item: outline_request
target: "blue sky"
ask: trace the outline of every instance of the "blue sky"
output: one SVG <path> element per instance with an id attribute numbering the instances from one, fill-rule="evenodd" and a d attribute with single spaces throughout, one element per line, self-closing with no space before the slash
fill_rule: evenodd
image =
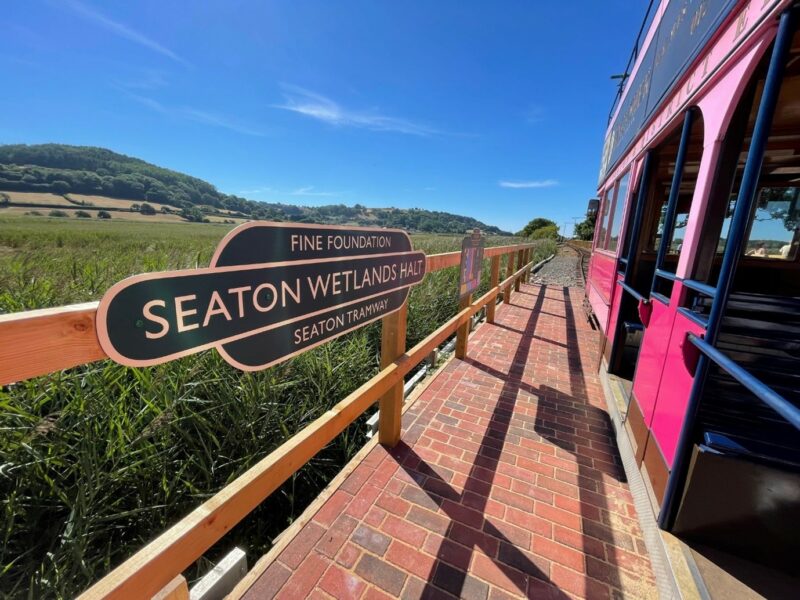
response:
<path id="1" fill-rule="evenodd" d="M 603 2 L 343 1 L 293 1 L 207 0 L 200 2 L 65 0 L 10 0 L 0 17 L 0 64 L 6 84 L 0 98 L 0 143 L 64 143 L 102 146 L 207 180 L 222 190 L 252 199 L 314 205 L 336 203 L 425 208 L 463 214 L 515 231 L 535 216 L 545 216 L 560 223 L 582 215 L 595 189 L 604 132 L 615 83 L 608 77 L 623 70 L 648 0 L 607 0 Z"/>

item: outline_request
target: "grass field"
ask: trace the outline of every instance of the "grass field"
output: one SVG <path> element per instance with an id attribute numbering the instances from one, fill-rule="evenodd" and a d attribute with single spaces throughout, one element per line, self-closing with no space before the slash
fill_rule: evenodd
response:
<path id="1" fill-rule="evenodd" d="M 262 372 L 246 374 L 229 367 L 213 350 L 148 369 L 128 368 L 104 361 L 0 388 L 0 495 L 4 500 L 0 521 L 0 594 L 11 597 L 72 597 L 286 440 L 378 371 L 380 326 L 375 323 Z M 139 272 L 207 266 L 216 245 L 231 225 L 175 223 L 148 223 L 11 216 L 0 215 L 0 312 L 13 312 L 98 299 L 110 284 Z M 365 441 L 363 419 L 358 420 L 206 554 L 210 561 L 239 544 L 254 562 L 318 493 Z M 457 311 L 457 268 L 431 274 L 410 295 L 408 344 L 414 344 Z M 460 236 L 413 235 L 414 246 L 430 254 L 460 249 Z M 539 257 L 550 253 L 555 246 L 543 241 L 537 249 Z M 508 238 L 489 238 L 492 246 L 520 241 Z"/>

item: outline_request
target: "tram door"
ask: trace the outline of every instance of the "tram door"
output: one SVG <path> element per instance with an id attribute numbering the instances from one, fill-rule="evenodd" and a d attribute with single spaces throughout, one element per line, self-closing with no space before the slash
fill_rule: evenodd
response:
<path id="1" fill-rule="evenodd" d="M 667 139 L 645 157 L 641 176 L 632 197 L 618 270 L 620 298 L 615 322 L 614 343 L 609 364 L 609 372 L 632 383 L 641 361 L 641 350 L 646 328 L 652 320 L 653 306 L 656 302 L 665 307 L 670 305 L 673 283 L 681 251 L 702 153 L 702 119 L 698 113 L 693 113 L 689 127 L 682 176 L 677 184 L 672 215 L 668 212 L 682 130 L 680 124 Z M 668 239 L 662 241 L 666 230 Z M 669 329 L 663 334 L 669 338 Z"/>
<path id="2" fill-rule="evenodd" d="M 675 313 L 676 303 L 672 298 L 675 276 L 687 225 L 703 148 L 703 123 L 699 112 L 692 111 L 665 140 L 645 157 L 638 189 L 633 195 L 633 204 L 626 226 L 625 245 L 619 259 L 617 301 L 614 341 L 608 371 L 616 377 L 627 394 L 628 404 L 626 414 L 640 461 L 647 440 Z M 681 162 L 681 177 L 675 178 L 677 161 Z"/>

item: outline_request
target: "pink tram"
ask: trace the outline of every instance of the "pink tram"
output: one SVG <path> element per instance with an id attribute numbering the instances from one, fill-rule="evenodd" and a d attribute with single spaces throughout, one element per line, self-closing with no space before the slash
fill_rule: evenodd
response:
<path id="1" fill-rule="evenodd" d="M 590 210 L 598 211 L 586 294 L 603 335 L 602 370 L 613 410 L 618 416 L 620 444 L 629 443 L 659 526 L 705 556 L 724 556 L 728 564 L 740 564 L 798 575 L 800 550 L 800 166 L 800 9 L 788 0 L 664 0 L 656 8 L 641 44 L 637 44 L 612 112 L 604 146 L 597 200 L 590 201 Z"/>

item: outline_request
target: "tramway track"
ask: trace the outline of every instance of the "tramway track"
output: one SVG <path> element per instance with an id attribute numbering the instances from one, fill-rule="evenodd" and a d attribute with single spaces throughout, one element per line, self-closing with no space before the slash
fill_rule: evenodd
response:
<path id="1" fill-rule="evenodd" d="M 567 241 L 562 244 L 559 249 L 567 248 L 573 251 L 578 258 L 577 269 L 581 287 L 585 287 L 588 273 L 588 261 L 591 254 L 591 249 L 582 247 L 581 246 Z"/>

